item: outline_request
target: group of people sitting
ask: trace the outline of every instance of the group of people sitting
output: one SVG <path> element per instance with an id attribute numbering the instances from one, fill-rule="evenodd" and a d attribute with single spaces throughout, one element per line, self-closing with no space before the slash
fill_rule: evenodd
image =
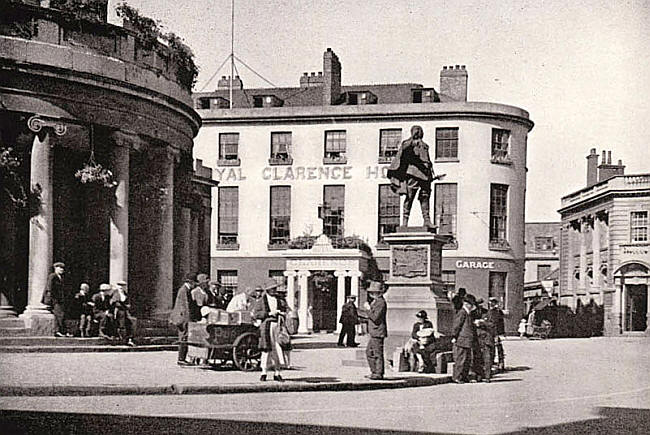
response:
<path id="1" fill-rule="evenodd" d="M 79 333 L 81 337 L 90 337 L 97 336 L 105 338 L 116 338 L 130 346 L 134 346 L 133 337 L 135 332 L 136 320 L 130 313 L 130 301 L 126 282 L 120 281 L 114 287 L 106 283 L 100 284 L 97 292 L 91 295 L 90 286 L 86 283 L 81 284 L 79 290 L 74 296 L 74 301 L 79 317 Z M 62 335 L 57 331 L 57 335 Z"/>
<path id="2" fill-rule="evenodd" d="M 453 382 L 461 384 L 467 382 L 490 382 L 495 356 L 498 356 L 497 370 L 504 370 L 504 353 L 501 341 L 505 333 L 504 314 L 500 308 L 498 298 L 489 298 L 489 310 L 482 306 L 484 300 L 476 298 L 461 288 L 457 294 L 452 297 L 452 303 L 456 312 L 452 332 L 452 338 L 454 358 Z"/>

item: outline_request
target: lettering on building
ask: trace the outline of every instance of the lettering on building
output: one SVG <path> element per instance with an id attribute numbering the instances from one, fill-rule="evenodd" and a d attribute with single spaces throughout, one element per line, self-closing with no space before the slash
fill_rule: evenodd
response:
<path id="1" fill-rule="evenodd" d="M 216 180 L 224 182 L 235 182 L 242 181 L 246 180 L 246 176 L 244 176 L 242 172 L 242 168 L 236 167 L 238 168 L 216 168 L 212 170 Z"/>
<path id="2" fill-rule="evenodd" d="M 475 269 L 495 269 L 494 261 L 470 261 L 456 260 L 456 268 Z"/>

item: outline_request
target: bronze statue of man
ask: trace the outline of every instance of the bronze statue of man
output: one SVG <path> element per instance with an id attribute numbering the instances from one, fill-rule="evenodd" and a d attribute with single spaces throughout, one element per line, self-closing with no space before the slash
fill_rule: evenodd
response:
<path id="1" fill-rule="evenodd" d="M 394 192 L 406 196 L 403 208 L 402 226 L 407 226 L 412 205 L 417 192 L 424 221 L 423 225 L 429 228 L 433 227 L 430 218 L 430 208 L 431 184 L 433 180 L 443 178 L 445 175 L 435 176 L 429 154 L 429 147 L 423 140 L 423 129 L 416 125 L 411 128 L 411 137 L 403 142 L 392 161 L 387 174 L 391 182 L 391 187 Z"/>

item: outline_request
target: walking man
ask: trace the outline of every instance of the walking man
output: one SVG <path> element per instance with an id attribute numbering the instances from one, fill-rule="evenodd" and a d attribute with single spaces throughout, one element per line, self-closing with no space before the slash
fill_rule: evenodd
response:
<path id="1" fill-rule="evenodd" d="M 498 362 L 498 370 L 501 371 L 505 370 L 505 362 L 504 360 L 505 356 L 502 341 L 505 335 L 504 314 L 499 306 L 499 302 L 497 298 L 490 298 L 489 303 L 490 308 L 488 312 L 488 317 L 495 327 L 495 346 Z M 494 359 L 494 355 L 492 355 L 493 361 Z"/>
<path id="2" fill-rule="evenodd" d="M 454 321 L 452 333 L 452 337 L 454 360 L 454 364 L 452 380 L 456 383 L 461 384 L 467 381 L 471 362 L 472 348 L 476 340 L 476 332 L 471 313 L 475 308 L 475 298 L 471 295 L 466 295 L 464 299 L 462 309 L 457 312 Z"/>
<path id="3" fill-rule="evenodd" d="M 42 303 L 51 307 L 51 310 L 54 315 L 56 323 L 55 337 L 65 337 L 65 322 L 64 318 L 65 312 L 65 301 L 66 297 L 65 292 L 65 284 L 64 280 L 65 264 L 61 262 L 55 262 L 53 265 L 53 272 L 48 277 L 47 282 L 47 286 L 43 295 Z"/>
<path id="4" fill-rule="evenodd" d="M 383 284 L 384 283 L 373 281 L 367 291 L 368 295 L 372 300 L 371 304 L 367 302 L 364 306 L 367 310 L 369 339 L 366 350 L 366 354 L 371 373 L 368 379 L 379 380 L 383 379 L 384 373 L 384 340 L 387 335 L 386 315 L 387 309 L 386 301 L 383 296 L 384 291 Z"/>
<path id="5" fill-rule="evenodd" d="M 359 345 L 355 341 L 355 333 L 356 326 L 359 322 L 357 309 L 355 305 L 356 295 L 349 295 L 346 302 L 343 306 L 339 323 L 342 323 L 341 331 L 338 340 L 338 347 L 344 347 L 343 340 L 347 335 L 347 342 L 346 340 L 347 347 L 356 347 Z"/>

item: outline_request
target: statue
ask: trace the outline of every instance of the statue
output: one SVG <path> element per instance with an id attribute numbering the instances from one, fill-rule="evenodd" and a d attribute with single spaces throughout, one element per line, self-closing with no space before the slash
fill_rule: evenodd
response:
<path id="1" fill-rule="evenodd" d="M 430 158 L 427 144 L 422 141 L 423 135 L 423 129 L 416 125 L 411 128 L 411 137 L 403 141 L 388 170 L 387 174 L 391 182 L 391 187 L 394 192 L 406 196 L 403 208 L 402 226 L 407 226 L 412 205 L 416 195 L 419 191 L 418 196 L 424 221 L 424 227 L 433 228 L 430 218 L 430 207 L 431 185 L 432 181 L 443 178 L 445 174 L 435 176 Z"/>

